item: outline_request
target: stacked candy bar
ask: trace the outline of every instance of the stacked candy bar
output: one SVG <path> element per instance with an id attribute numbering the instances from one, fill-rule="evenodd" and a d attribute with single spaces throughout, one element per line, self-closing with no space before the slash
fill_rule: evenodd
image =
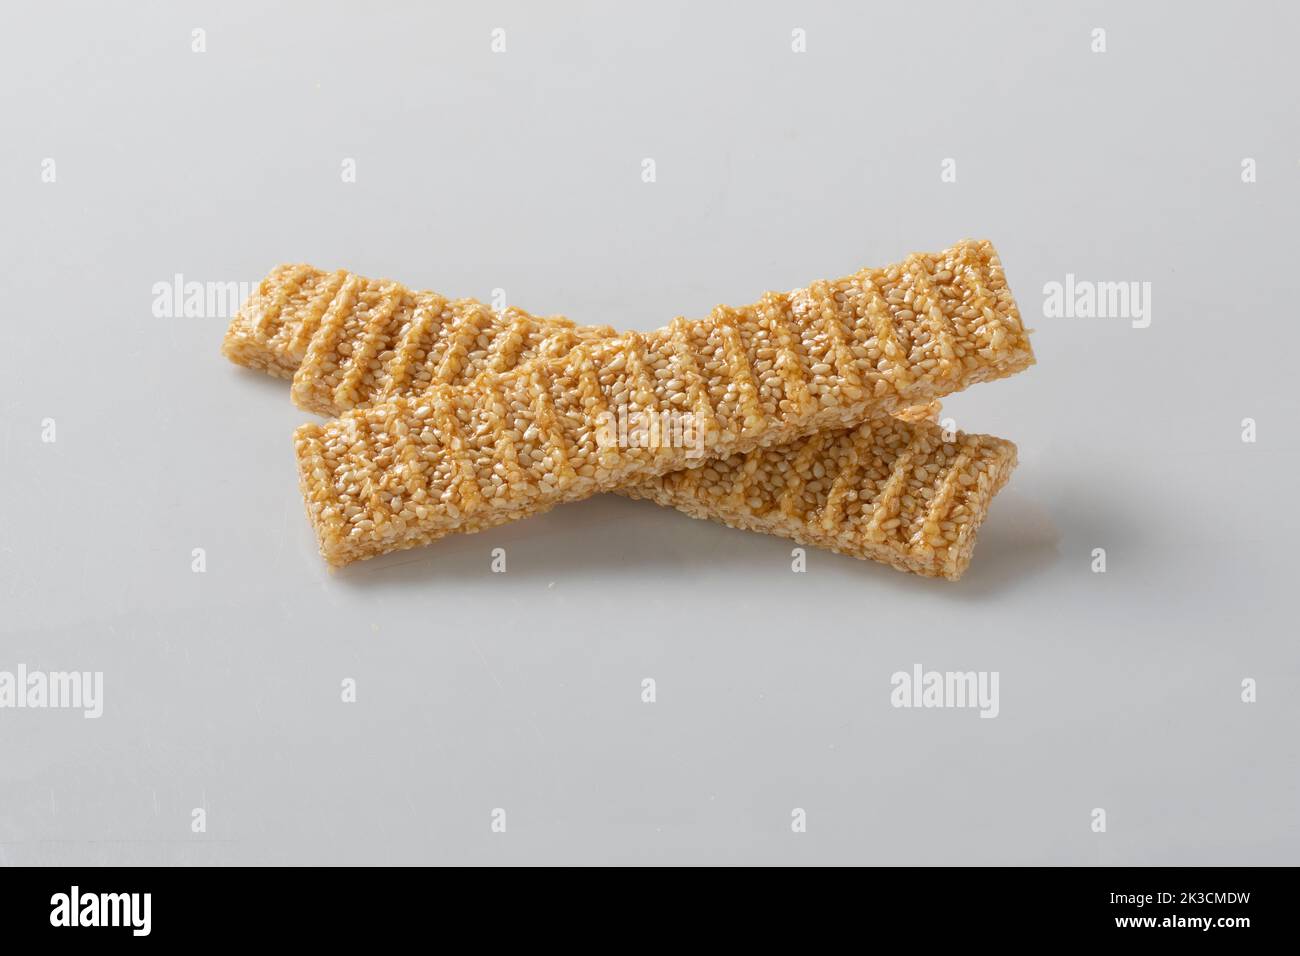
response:
<path id="1" fill-rule="evenodd" d="M 613 335 L 609 329 L 578 329 L 562 318 L 538 319 L 516 309 L 497 314 L 478 303 L 409 291 L 396 284 L 287 266 L 269 276 L 232 325 L 224 350 L 235 362 L 294 376 L 293 397 L 303 407 L 340 417 L 298 429 L 296 443 L 302 487 L 324 556 L 336 565 L 511 521 L 600 491 L 617 490 L 742 528 L 761 530 L 924 574 L 956 578 L 966 567 L 978 524 L 1015 463 L 1015 446 L 993 437 L 945 434 L 925 417 L 924 405 L 975 382 L 1003 377 L 1033 364 L 1032 351 L 991 244 L 967 241 L 947 251 L 784 294 L 770 293 L 752 307 L 718 309 L 706 320 L 676 320 L 658 333 Z M 690 416 L 699 441 L 634 447 L 608 440 L 609 421 L 616 416 Z"/>

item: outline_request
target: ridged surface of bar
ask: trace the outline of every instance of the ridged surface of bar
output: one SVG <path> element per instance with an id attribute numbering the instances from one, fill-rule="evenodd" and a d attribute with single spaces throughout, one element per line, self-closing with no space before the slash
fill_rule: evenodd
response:
<path id="1" fill-rule="evenodd" d="M 243 304 L 228 328 L 222 344 L 222 353 L 234 363 L 285 378 L 294 376 L 321 321 L 348 279 L 345 271 L 325 272 L 305 265 L 291 264 L 277 267 L 263 279 L 249 300 Z"/>
<path id="2" fill-rule="evenodd" d="M 513 307 L 498 312 L 473 299 L 449 300 L 433 292 L 414 292 L 392 282 L 349 276 L 337 299 L 326 312 L 293 378 L 292 399 L 300 408 L 333 417 L 351 409 L 425 391 L 433 386 L 464 384 L 483 373 L 504 373 L 534 358 L 563 355 L 580 342 L 614 337 L 615 331 L 608 326 L 578 327 L 562 316 L 538 317 Z"/>
<path id="3" fill-rule="evenodd" d="M 293 379 L 292 398 L 299 407 L 331 418 L 351 409 L 426 390 L 433 385 L 466 383 L 481 373 L 503 373 L 534 358 L 561 356 L 581 342 L 615 337 L 610 326 L 580 327 L 560 316 L 535 316 L 511 306 L 498 312 L 473 299 L 450 300 L 434 292 L 410 290 L 394 281 L 370 279 L 343 271 L 325 272 L 306 265 L 283 265 L 272 271 L 238 312 L 223 340 L 222 353 L 238 364 Z"/>
<path id="4" fill-rule="evenodd" d="M 978 529 L 995 494 L 1004 486 L 1017 461 L 1015 444 L 992 436 L 947 433 L 932 423 L 878 417 L 852 429 L 821 432 L 779 448 L 762 448 L 648 480 L 620 491 L 628 497 L 647 500 L 732 527 L 777 535 L 808 545 L 887 564 L 904 571 L 956 581 L 967 569 Z"/>

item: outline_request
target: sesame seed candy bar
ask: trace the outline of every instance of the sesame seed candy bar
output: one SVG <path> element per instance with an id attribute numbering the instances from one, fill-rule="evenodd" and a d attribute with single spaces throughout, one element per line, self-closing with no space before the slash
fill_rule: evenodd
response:
<path id="1" fill-rule="evenodd" d="M 280 265 L 265 277 L 231 322 L 222 343 L 222 353 L 237 364 L 284 378 L 293 377 L 321 320 L 349 275 L 345 271 L 324 272 L 305 265 Z"/>
<path id="2" fill-rule="evenodd" d="M 503 373 L 532 358 L 561 356 L 581 342 L 615 336 L 609 326 L 579 327 L 563 317 L 537 317 L 513 307 L 498 312 L 473 299 L 450 300 L 432 292 L 414 292 L 396 283 L 349 276 L 312 338 L 293 383 L 292 398 L 298 407 L 332 417 L 350 409 L 425 390 L 439 384 L 463 384 L 483 372 Z"/>
<path id="3" fill-rule="evenodd" d="M 333 418 L 352 408 L 427 389 L 430 385 L 464 383 L 485 372 L 499 373 L 531 359 L 564 355 L 580 342 L 617 336 L 610 326 L 578 326 L 562 316 L 538 317 L 512 306 L 498 313 L 473 299 L 448 300 L 434 292 L 412 292 L 391 281 L 367 279 L 341 270 L 331 273 L 300 265 L 281 265 L 272 270 L 232 321 L 223 343 L 223 352 L 238 364 L 295 379 L 293 393 L 300 407 Z M 937 403 L 899 412 L 916 420 L 937 415 Z"/>
<path id="4" fill-rule="evenodd" d="M 821 432 L 779 448 L 762 448 L 647 480 L 619 491 L 628 497 L 647 500 L 737 528 L 768 533 L 927 576 L 957 580 L 968 567 L 977 532 L 993 497 L 1007 481 L 1016 463 L 1016 445 L 996 437 L 959 433 L 946 435 L 931 422 L 910 423 L 889 417 L 872 419 L 853 429 Z"/>
<path id="5" fill-rule="evenodd" d="M 1030 345 L 991 243 L 967 241 L 937 255 L 913 255 L 903 263 L 784 294 L 768 293 L 757 305 L 736 309 L 720 307 L 704 320 L 677 319 L 665 329 L 579 343 L 568 355 L 540 360 L 459 388 L 443 386 L 351 412 L 323 425 L 305 425 L 295 435 L 302 491 L 325 558 L 335 566 L 536 514 L 555 505 L 701 463 L 693 449 L 677 447 L 618 447 L 600 438 L 606 417 L 622 409 L 651 416 L 673 411 L 692 413 L 702 430 L 704 458 L 725 458 L 763 446 L 784 444 L 823 429 L 845 427 L 1024 369 L 1034 362 Z"/>
<path id="6" fill-rule="evenodd" d="M 532 358 L 565 354 L 579 342 L 616 335 L 609 326 L 579 327 L 563 316 L 538 317 L 513 307 L 497 312 L 473 299 L 451 300 L 432 292 L 412 291 L 393 281 L 369 279 L 342 271 L 327 273 L 308 266 L 292 265 L 275 268 L 232 321 L 223 343 L 223 352 L 236 363 L 293 379 L 292 398 L 300 408 L 331 417 L 355 407 L 422 390 L 437 384 L 461 384 L 484 372 L 504 372 Z"/>

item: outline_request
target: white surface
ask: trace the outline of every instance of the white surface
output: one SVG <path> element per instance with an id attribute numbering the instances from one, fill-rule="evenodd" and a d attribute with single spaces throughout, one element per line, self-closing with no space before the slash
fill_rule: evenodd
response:
<path id="1" fill-rule="evenodd" d="M 565 15 L 520 3 L 416 9 L 246 4 L 26 7 L 0 35 L 4 296 L 0 437 L 0 667 L 104 672 L 103 718 L 56 710 L 0 710 L 0 863 L 430 862 L 1299 863 L 1295 592 L 1297 509 L 1295 226 L 1300 180 L 1293 7 L 1140 4 L 943 4 L 571 5 Z M 805 575 L 790 572 L 790 545 L 609 496 L 329 576 L 316 553 L 294 480 L 287 384 L 233 368 L 217 353 L 225 318 L 155 318 L 152 285 L 162 280 L 255 281 L 279 261 L 306 261 L 485 299 L 499 286 L 522 308 L 641 330 L 971 236 L 993 238 L 1035 337 L 1038 367 L 947 402 L 960 427 L 1017 440 L 1022 464 L 994 505 L 967 577 L 956 586 L 812 551 Z M 912 668 L 999 671 L 1001 715 L 892 709 L 889 676 Z M 1042 318 L 1043 285 L 1066 277 L 1152 283 L 1152 322 Z M 508 573 L 489 573 L 495 547 L 508 549 Z M 1106 28 L 1108 53 L 1090 53 L 1092 28 Z M 1258 183 L 1241 183 L 1242 157 L 1258 161 Z M 191 833 L 192 808 L 207 807 L 207 833 Z M 1240 702 L 1242 679 L 1258 681 L 1259 703 Z M 1108 832 L 1090 832 L 1092 808 L 1107 809 Z M 794 807 L 808 811 L 808 833 L 790 832 Z M 492 28 L 506 29 L 507 53 L 490 53 Z M 358 702 L 340 703 L 342 679 L 357 680 Z M 807 53 L 791 53 L 791 29 L 807 30 Z M 1258 442 L 1240 441 L 1244 417 L 1258 420 Z M 1108 573 L 1089 570 L 1095 547 L 1107 549 Z M 492 809 L 507 810 L 507 833 L 490 832 Z M 207 53 L 190 52 L 194 27 L 207 30 Z M 207 549 L 207 573 L 191 573 L 194 547 Z M 656 159 L 657 183 L 640 181 L 644 157 Z M 657 681 L 657 703 L 640 702 L 645 677 Z M 41 442 L 42 419 L 56 419 L 57 442 Z M 957 160 L 957 183 L 939 180 L 946 157 Z M 357 183 L 340 181 L 344 158 L 356 159 Z M 57 182 L 40 182 L 44 158 L 56 160 Z"/>

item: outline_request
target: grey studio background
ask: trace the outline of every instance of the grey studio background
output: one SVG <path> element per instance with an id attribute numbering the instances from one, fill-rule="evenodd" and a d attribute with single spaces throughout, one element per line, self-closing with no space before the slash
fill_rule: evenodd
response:
<path id="1" fill-rule="evenodd" d="M 0 862 L 11 864 L 527 863 L 1251 864 L 1300 862 L 1296 624 L 1296 215 L 1300 190 L 1295 9 L 1284 4 L 658 3 L 650 4 L 34 4 L 12 9 L 0 38 L 4 295 L 0 436 L 0 667 L 103 672 L 103 716 L 58 709 L 0 709 Z M 496 288 L 525 309 L 642 330 L 968 237 L 994 239 L 1035 340 L 1037 367 L 946 401 L 958 426 L 1016 440 L 1022 464 L 993 506 L 966 578 L 954 586 L 810 549 L 805 574 L 791 573 L 791 544 L 606 495 L 540 518 L 329 573 L 317 554 L 295 482 L 290 431 L 311 416 L 291 406 L 286 383 L 233 367 L 218 352 L 226 315 L 165 315 L 154 284 L 256 282 L 277 262 L 302 261 L 487 300 Z M 999 672 L 1000 714 L 891 707 L 891 675 L 913 668 Z M 1045 285 L 1078 281 L 1150 283 L 1149 320 L 1044 316 Z M 506 549 L 508 572 L 490 572 L 491 549 Z"/>

